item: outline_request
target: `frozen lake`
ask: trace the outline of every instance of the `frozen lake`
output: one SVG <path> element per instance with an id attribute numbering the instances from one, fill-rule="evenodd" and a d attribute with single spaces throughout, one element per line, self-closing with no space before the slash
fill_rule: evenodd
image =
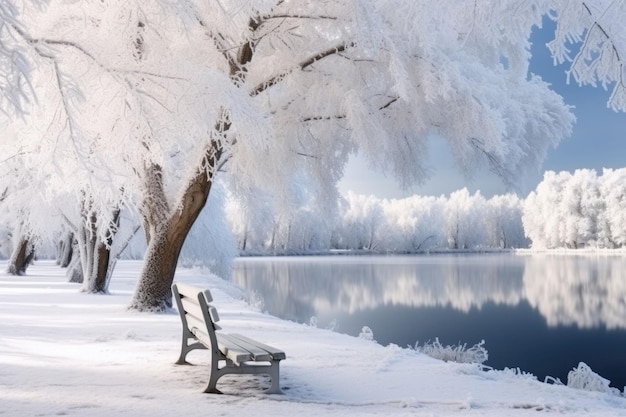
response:
<path id="1" fill-rule="evenodd" d="M 391 343 L 404 346 L 431 341 L 438 337 L 443 344 L 466 343 L 470 346 L 483 340 L 489 353 L 488 365 L 499 369 L 510 367 L 533 373 L 542 381 L 547 374 L 567 381 L 567 373 L 581 361 L 612 382 L 612 386 L 623 389 L 626 379 L 626 256 L 478 254 L 462 255 L 281 257 L 241 258 L 234 263 L 233 281 L 245 288 L 263 303 L 263 309 L 278 317 L 304 323 L 316 322 L 318 326 L 357 336 L 364 326 L 369 326 L 378 342 L 384 345 Z"/>

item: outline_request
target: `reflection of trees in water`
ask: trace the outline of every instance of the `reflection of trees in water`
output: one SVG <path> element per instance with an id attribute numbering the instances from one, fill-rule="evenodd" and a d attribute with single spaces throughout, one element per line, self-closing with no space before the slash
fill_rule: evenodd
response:
<path id="1" fill-rule="evenodd" d="M 350 314 L 387 305 L 397 305 L 411 307 L 429 307 L 448 306 L 467 313 L 472 308 L 481 308 L 486 302 L 513 306 L 525 299 L 544 316 L 549 326 L 572 325 L 587 328 L 603 326 L 609 328 L 626 328 L 626 257 L 616 256 L 592 257 L 580 256 L 536 255 L 529 256 L 451 256 L 371 258 L 299 258 L 246 260 L 239 264 L 233 275 L 234 282 L 263 296 L 266 309 L 275 314 L 294 320 L 308 320 L 311 316 L 330 312 Z"/>
<path id="2" fill-rule="evenodd" d="M 301 320 L 324 311 L 336 311 L 348 313 L 389 305 L 417 307 L 449 306 L 466 312 L 473 308 L 479 308 L 486 302 L 514 305 L 520 302 L 522 291 L 523 261 L 511 256 L 435 256 L 431 257 L 353 258 L 310 258 L 243 260 L 233 273 L 233 280 L 238 284 L 263 296 L 267 310 L 286 318 Z"/>
<path id="3" fill-rule="evenodd" d="M 534 255 L 527 257 L 524 279 L 525 295 L 531 305 L 536 308 L 546 319 L 549 326 L 564 325 L 576 325 L 583 328 L 589 328 L 603 326 L 609 329 L 626 328 L 626 258 L 619 256 L 600 256 L 594 257 L 580 256 Z"/>

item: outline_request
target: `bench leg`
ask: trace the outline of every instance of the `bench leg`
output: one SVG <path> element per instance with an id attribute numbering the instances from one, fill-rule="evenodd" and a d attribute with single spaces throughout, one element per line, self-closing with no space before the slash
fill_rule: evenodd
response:
<path id="1" fill-rule="evenodd" d="M 217 383 L 218 379 L 222 376 L 226 374 L 223 369 L 219 369 L 219 360 L 213 357 L 209 366 L 209 381 L 206 389 L 202 392 L 207 393 L 222 394 L 222 392 L 216 388 Z"/>
<path id="2" fill-rule="evenodd" d="M 206 349 L 206 347 L 200 343 L 197 342 L 189 344 L 189 336 L 183 335 L 183 338 L 181 346 L 181 351 L 178 359 L 175 364 L 182 365 L 186 365 L 190 364 L 186 361 L 187 354 L 193 350 L 198 349 Z"/>
<path id="3" fill-rule="evenodd" d="M 249 368 L 236 366 L 231 362 L 227 360 L 226 368 L 217 368 L 217 365 L 213 366 L 213 362 L 210 366 L 210 372 L 208 385 L 203 392 L 208 393 L 222 394 L 222 392 L 216 388 L 218 380 L 223 376 L 227 374 L 265 374 L 269 376 L 271 383 L 269 388 L 263 392 L 267 394 L 284 394 L 280 388 L 279 367 L 280 360 L 271 361 L 271 366 L 262 368 L 258 367 Z"/>
<path id="4" fill-rule="evenodd" d="M 178 359 L 175 363 L 175 364 L 180 365 L 184 365 L 189 364 L 186 360 L 187 353 L 189 352 L 188 347 L 187 347 L 185 342 L 183 341 L 180 354 Z"/>
<path id="5" fill-rule="evenodd" d="M 206 388 L 203 392 L 205 393 L 222 394 L 222 392 L 216 388 L 216 386 L 217 380 L 211 377 L 209 383 Z"/>
<path id="6" fill-rule="evenodd" d="M 283 394 L 283 393 L 280 387 L 279 368 L 279 361 L 272 361 L 272 364 L 268 372 L 271 380 L 271 385 L 267 390 L 263 391 L 268 394 Z"/>

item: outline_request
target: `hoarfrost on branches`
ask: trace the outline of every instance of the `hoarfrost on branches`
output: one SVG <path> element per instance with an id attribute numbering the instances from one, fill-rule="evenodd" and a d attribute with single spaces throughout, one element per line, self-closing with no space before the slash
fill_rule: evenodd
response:
<path id="1" fill-rule="evenodd" d="M 617 388 L 609 387 L 610 381 L 602 377 L 596 373 L 584 362 L 580 362 L 577 367 L 572 370 L 568 373 L 567 384 L 568 387 L 590 391 L 594 391 L 616 395 L 621 395 L 621 392 Z"/>
<path id="2" fill-rule="evenodd" d="M 434 358 L 446 361 L 450 361 L 460 363 L 471 363 L 482 364 L 488 360 L 488 353 L 484 346 L 485 342 L 483 341 L 468 348 L 466 344 L 453 346 L 449 345 L 444 346 L 437 337 L 434 342 L 428 342 L 423 346 L 419 346 L 416 342 L 415 349 L 416 350 Z"/>
<path id="3" fill-rule="evenodd" d="M 624 232 L 624 205 L 623 198 L 626 169 L 605 169 L 599 177 L 594 170 L 581 169 L 572 173 L 564 171 L 557 173 L 548 170 L 535 190 L 531 192 L 524 202 L 522 219 L 525 232 L 535 249 L 567 247 L 572 249 L 586 247 L 613 248 L 623 247 L 626 243 Z"/>

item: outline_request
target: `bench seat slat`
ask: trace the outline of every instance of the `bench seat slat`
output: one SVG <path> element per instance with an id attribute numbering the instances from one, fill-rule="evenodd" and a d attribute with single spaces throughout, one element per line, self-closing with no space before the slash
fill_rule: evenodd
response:
<path id="1" fill-rule="evenodd" d="M 242 335 L 238 334 L 229 334 L 230 337 L 233 337 L 243 342 L 249 343 L 259 348 L 264 350 L 271 355 L 274 360 L 281 360 L 286 359 L 286 354 L 282 351 L 276 348 L 269 345 L 264 344 L 252 339 Z"/>
<path id="2" fill-rule="evenodd" d="M 226 357 L 232 361 L 237 364 L 248 361 L 252 361 L 252 356 L 250 352 L 244 349 L 240 346 L 234 343 L 227 337 L 223 334 L 220 333 L 216 335 L 219 349 Z"/>
<path id="3" fill-rule="evenodd" d="M 268 361 L 272 360 L 272 355 L 268 352 L 261 348 L 256 344 L 259 342 L 255 342 L 255 344 L 242 340 L 229 334 L 220 334 L 219 337 L 223 339 L 228 339 L 230 343 L 239 346 L 243 349 L 249 352 L 252 360 L 257 361 Z"/>

